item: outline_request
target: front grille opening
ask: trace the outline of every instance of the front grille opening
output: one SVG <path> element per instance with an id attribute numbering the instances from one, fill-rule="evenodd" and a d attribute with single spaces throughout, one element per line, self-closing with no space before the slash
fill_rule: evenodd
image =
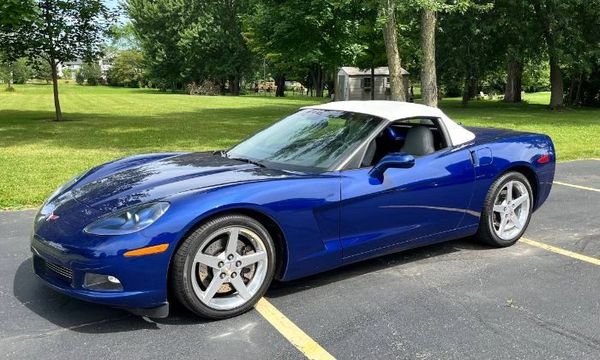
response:
<path id="1" fill-rule="evenodd" d="M 37 256 L 34 259 L 36 269 L 42 273 L 47 276 L 51 276 L 68 283 L 71 284 L 73 277 L 73 271 L 68 268 L 45 260 Z"/>

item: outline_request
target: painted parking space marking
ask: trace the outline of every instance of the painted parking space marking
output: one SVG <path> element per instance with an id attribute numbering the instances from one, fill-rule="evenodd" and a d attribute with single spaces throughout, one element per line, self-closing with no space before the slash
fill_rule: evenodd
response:
<path id="1" fill-rule="evenodd" d="M 574 188 L 584 190 L 596 192 L 600 192 L 600 189 L 589 187 L 577 185 L 566 183 L 561 182 L 557 181 L 552 182 L 557 185 L 560 185 Z"/>
<path id="2" fill-rule="evenodd" d="M 320 360 L 336 359 L 331 355 L 325 349 L 309 336 L 290 320 L 274 306 L 264 298 L 261 298 L 256 305 L 255 308 L 265 319 L 293 345 L 309 359 Z"/>
<path id="3" fill-rule="evenodd" d="M 526 238 L 522 237 L 519 241 L 527 244 L 533 246 L 552 252 L 559 254 L 592 264 L 600 266 L 600 259 L 588 256 L 561 248 Z"/>

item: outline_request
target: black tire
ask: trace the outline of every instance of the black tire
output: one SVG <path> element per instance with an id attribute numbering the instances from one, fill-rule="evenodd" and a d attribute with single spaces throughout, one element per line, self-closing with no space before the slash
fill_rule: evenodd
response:
<path id="1" fill-rule="evenodd" d="M 533 202 L 533 193 L 532 188 L 527 178 L 522 174 L 518 172 L 509 172 L 499 177 L 491 186 L 486 197 L 480 220 L 478 231 L 476 235 L 477 239 L 489 245 L 496 247 L 505 247 L 513 245 L 523 234 L 526 230 L 531 218 Z M 529 212 L 525 223 L 520 232 L 509 239 L 503 239 L 498 236 L 494 228 L 494 217 L 493 212 L 494 202 L 498 194 L 509 181 L 518 181 L 525 185 L 529 195 Z"/>
<path id="2" fill-rule="evenodd" d="M 191 311 L 202 317 L 215 320 L 233 317 L 250 310 L 263 295 L 271 284 L 276 266 L 275 251 L 274 243 L 269 233 L 261 223 L 250 217 L 243 215 L 233 214 L 218 217 L 208 221 L 200 226 L 183 241 L 173 257 L 170 274 L 170 283 L 172 291 L 178 301 Z M 220 310 L 214 309 L 203 303 L 195 294 L 192 284 L 193 279 L 189 276 L 193 264 L 192 260 L 206 238 L 218 230 L 230 226 L 238 226 L 247 228 L 257 234 L 263 241 L 268 257 L 266 275 L 261 286 L 255 294 L 241 306 L 228 310 Z"/>

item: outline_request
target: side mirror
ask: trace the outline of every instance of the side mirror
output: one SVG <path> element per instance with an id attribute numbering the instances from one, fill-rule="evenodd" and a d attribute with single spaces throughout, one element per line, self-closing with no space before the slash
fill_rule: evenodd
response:
<path id="1" fill-rule="evenodd" d="M 388 168 L 410 168 L 414 166 L 415 162 L 414 156 L 406 153 L 390 153 L 382 158 L 369 172 L 370 177 L 374 178 L 382 182 L 384 173 Z"/>

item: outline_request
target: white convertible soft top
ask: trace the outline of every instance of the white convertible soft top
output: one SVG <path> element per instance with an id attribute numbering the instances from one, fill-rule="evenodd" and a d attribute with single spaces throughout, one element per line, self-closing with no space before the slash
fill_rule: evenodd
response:
<path id="1" fill-rule="evenodd" d="M 430 117 L 439 118 L 444 124 L 451 141 L 454 146 L 466 143 L 474 139 L 475 135 L 446 116 L 440 109 L 419 104 L 404 102 L 377 100 L 371 100 L 369 101 L 341 101 L 331 102 L 319 105 L 303 107 L 303 109 L 315 109 L 345 111 L 366 114 L 376 116 L 389 121 L 393 121 L 410 118 L 419 117 Z"/>

